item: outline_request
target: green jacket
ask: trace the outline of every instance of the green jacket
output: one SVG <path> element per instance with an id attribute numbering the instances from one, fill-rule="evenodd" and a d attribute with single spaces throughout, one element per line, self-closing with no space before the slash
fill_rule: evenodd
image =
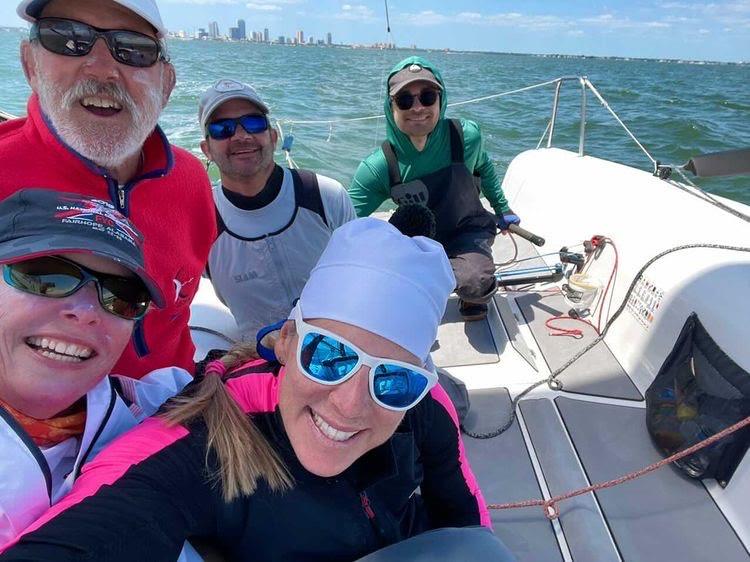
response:
<path id="1" fill-rule="evenodd" d="M 440 72 L 428 61 L 420 57 L 408 57 L 394 66 L 386 80 L 386 84 L 392 75 L 411 64 L 418 64 L 430 70 L 444 87 L 441 97 L 440 117 L 435 128 L 429 136 L 423 151 L 417 151 L 407 136 L 398 129 L 393 118 L 389 95 L 384 100 L 387 139 L 394 147 L 399 164 L 402 180 L 406 182 L 424 176 L 447 166 L 451 162 L 449 121 L 445 117 L 447 102 L 447 92 Z M 349 190 L 358 217 L 368 216 L 390 197 L 390 186 L 387 163 L 381 147 L 360 163 Z M 484 148 L 484 141 L 478 124 L 470 120 L 460 119 L 463 131 L 465 163 L 470 172 L 478 174 L 482 181 L 482 191 L 497 215 L 508 211 L 509 207 L 493 164 Z"/>

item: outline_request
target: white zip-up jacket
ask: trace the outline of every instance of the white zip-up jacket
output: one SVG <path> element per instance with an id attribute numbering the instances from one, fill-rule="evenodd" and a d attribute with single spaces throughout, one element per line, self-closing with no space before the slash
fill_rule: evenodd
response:
<path id="1" fill-rule="evenodd" d="M 114 375 L 106 377 L 86 394 L 86 420 L 83 437 L 70 438 L 43 452 L 9 413 L 0 406 L 0 545 L 7 543 L 43 514 L 49 507 L 69 492 L 83 465 L 95 457 L 108 442 L 155 413 L 166 400 L 179 392 L 192 378 L 187 372 L 178 368 L 164 368 L 152 372 L 139 380 Z M 59 454 L 51 453 L 52 448 L 58 450 Z"/>
<path id="2" fill-rule="evenodd" d="M 286 319 L 334 230 L 343 224 L 356 218 L 353 206 L 345 189 L 337 180 L 308 171 L 283 168 L 283 179 L 279 194 L 267 205 L 259 209 L 245 210 L 236 207 L 225 197 L 220 182 L 214 186 L 213 195 L 217 211 L 218 235 L 210 251 L 207 271 L 219 299 L 226 304 L 237 321 L 243 341 L 255 342 L 257 331 L 264 327 Z"/>

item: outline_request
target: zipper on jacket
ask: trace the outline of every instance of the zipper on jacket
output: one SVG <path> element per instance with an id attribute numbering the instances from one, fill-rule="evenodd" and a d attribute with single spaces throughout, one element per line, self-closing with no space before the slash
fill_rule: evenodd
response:
<path id="1" fill-rule="evenodd" d="M 74 479 L 77 479 L 80 475 L 82 467 L 86 464 L 91 453 L 105 428 L 109 422 L 115 406 L 118 395 L 110 379 L 110 387 L 111 391 L 110 400 L 107 409 L 103 418 L 85 453 L 78 458 L 74 467 L 75 474 Z M 88 394 L 86 397 L 88 407 Z"/>
<path id="2" fill-rule="evenodd" d="M 369 498 L 365 492 L 361 492 L 360 495 L 361 504 L 364 511 L 368 518 L 371 520 L 375 519 L 375 513 L 371 506 Z"/>
<path id="3" fill-rule="evenodd" d="M 135 350 L 138 357 L 143 357 L 149 354 L 149 351 L 145 336 L 144 323 L 143 319 L 136 321 L 132 337 Z"/>
<path id="4" fill-rule="evenodd" d="M 104 173 L 103 177 L 107 183 L 110 199 L 114 204 L 117 210 L 125 216 L 129 216 L 126 209 L 127 197 L 125 187 L 127 186 L 120 185 L 118 181 Z"/>
<path id="5" fill-rule="evenodd" d="M 124 186 L 120 185 L 119 184 L 117 190 L 118 198 L 118 202 L 120 209 L 124 210 L 125 208 L 126 196 Z"/>

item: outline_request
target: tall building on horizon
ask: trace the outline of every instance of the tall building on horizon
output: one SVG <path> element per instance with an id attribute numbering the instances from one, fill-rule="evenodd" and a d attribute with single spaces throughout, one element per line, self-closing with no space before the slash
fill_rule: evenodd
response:
<path id="1" fill-rule="evenodd" d="M 268 28 L 264 28 L 263 35 L 263 41 L 266 43 L 270 43 L 270 35 L 269 30 Z"/>
<path id="2" fill-rule="evenodd" d="M 216 21 L 213 21 L 209 23 L 209 37 L 212 39 L 216 39 L 220 36 L 218 24 Z"/>
<path id="3" fill-rule="evenodd" d="M 246 31 L 246 24 L 244 19 L 238 19 L 237 22 L 237 26 L 239 34 L 238 40 L 244 40 L 247 38 Z"/>
<path id="4" fill-rule="evenodd" d="M 304 44 L 304 34 L 303 30 L 299 30 L 296 34 L 296 43 L 299 44 Z"/>
<path id="5" fill-rule="evenodd" d="M 328 32 L 326 36 L 326 41 L 327 45 L 332 45 L 332 33 L 330 32 Z"/>

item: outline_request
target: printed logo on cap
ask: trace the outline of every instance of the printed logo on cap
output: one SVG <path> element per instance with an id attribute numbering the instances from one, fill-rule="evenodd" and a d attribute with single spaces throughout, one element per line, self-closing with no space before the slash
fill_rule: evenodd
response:
<path id="1" fill-rule="evenodd" d="M 127 242 L 141 249 L 143 240 L 139 233 L 134 230 L 127 218 L 122 215 L 109 201 L 94 199 L 83 199 L 61 198 L 61 202 L 57 205 L 54 217 L 60 220 L 62 224 L 71 224 L 88 227 L 95 231 L 104 233 L 118 240 Z"/>
<path id="2" fill-rule="evenodd" d="M 228 79 L 218 81 L 214 86 L 214 89 L 218 92 L 222 93 L 235 91 L 239 91 L 244 89 L 244 85 L 236 81 Z"/>
<path id="3" fill-rule="evenodd" d="M 421 71 L 422 71 L 423 67 L 418 64 L 412 64 L 412 65 L 408 67 L 408 70 L 413 73 L 417 73 Z"/>

